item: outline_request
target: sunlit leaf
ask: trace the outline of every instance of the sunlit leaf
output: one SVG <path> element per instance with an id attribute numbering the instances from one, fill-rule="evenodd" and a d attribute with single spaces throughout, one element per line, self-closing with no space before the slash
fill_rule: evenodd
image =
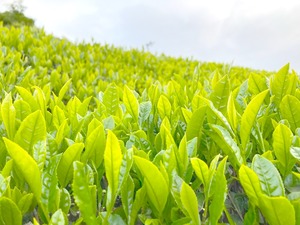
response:
<path id="1" fill-rule="evenodd" d="M 0 200 L 0 225 L 21 225 L 22 223 L 22 216 L 21 212 L 18 208 L 16 204 L 10 199 L 5 197 L 1 197 Z"/>
<path id="2" fill-rule="evenodd" d="M 184 182 L 183 181 L 181 188 L 180 194 L 182 203 L 192 220 L 194 224 L 200 224 L 200 220 L 198 210 L 198 203 L 197 198 L 193 190 L 189 185 Z"/>
<path id="3" fill-rule="evenodd" d="M 37 142 L 42 141 L 46 139 L 46 126 L 44 118 L 40 110 L 32 113 L 23 120 L 16 134 L 15 139 L 16 143 L 17 143 L 31 154 L 33 154 L 33 147 Z"/>
<path id="4" fill-rule="evenodd" d="M 149 198 L 149 199 L 155 207 L 157 211 L 161 214 L 165 206 L 167 200 L 168 194 L 168 186 L 166 180 L 156 166 L 151 162 L 147 160 L 137 156 L 134 156 L 134 161 L 137 166 L 141 172 L 143 176 L 145 185 L 147 190 L 147 194 Z"/>
<path id="5" fill-rule="evenodd" d="M 288 120 L 290 125 L 293 132 L 295 132 L 296 128 L 299 128 L 300 126 L 300 116 L 296 113 L 300 111 L 300 100 L 295 97 L 291 95 L 287 95 L 285 96 L 284 96 L 280 104 L 280 111 L 282 115 L 283 118 Z"/>
<path id="6" fill-rule="evenodd" d="M 171 109 L 171 105 L 167 97 L 163 95 L 161 95 L 158 101 L 157 107 L 158 109 L 158 111 L 162 119 L 166 116 L 169 118 L 170 118 L 172 107 Z"/>
<path id="7" fill-rule="evenodd" d="M 260 182 L 258 177 L 255 172 L 246 166 L 244 165 L 242 165 L 239 170 L 239 179 L 243 188 L 245 191 L 247 195 L 247 196 L 252 203 L 253 204 L 257 206 L 259 202 L 259 199 L 262 194 L 262 191 L 260 186 Z"/>
<path id="8" fill-rule="evenodd" d="M 133 117 L 134 121 L 138 122 L 139 110 L 139 105 L 137 100 L 135 96 L 130 89 L 126 86 L 124 88 L 123 97 L 123 101 L 125 105 L 127 110 L 132 117 Z"/>
<path id="9" fill-rule="evenodd" d="M 288 224 L 293 225 L 295 224 L 295 211 L 293 206 L 287 198 L 281 196 L 277 197 L 271 197 L 264 195 L 263 194 L 260 198 L 260 203 L 259 207 L 264 217 L 265 217 L 269 224 L 273 224 L 284 225 Z"/>
<path id="10" fill-rule="evenodd" d="M 75 143 L 67 148 L 64 152 L 58 166 L 57 170 L 59 171 L 57 175 L 58 175 L 58 179 L 62 187 L 64 187 L 71 181 L 73 174 L 73 162 L 79 160 L 80 158 L 81 153 L 84 147 L 84 144 L 82 143 Z"/>
<path id="11" fill-rule="evenodd" d="M 16 112 L 15 108 L 12 102 L 12 99 L 11 94 L 7 94 L 3 100 L 2 102 L 1 109 L 1 114 L 7 134 L 8 138 L 13 139 L 15 134 L 16 128 L 15 126 Z"/>
<path id="12" fill-rule="evenodd" d="M 4 138 L 4 140 L 7 150 L 11 157 L 14 161 L 14 164 L 18 169 L 25 179 L 26 181 L 29 185 L 37 200 L 40 201 L 42 187 L 41 174 L 37 164 L 33 158 L 21 147 L 17 144 L 13 142 L 8 139 Z"/>
<path id="13" fill-rule="evenodd" d="M 95 205 L 94 207 L 93 205 L 93 201 L 88 184 L 88 179 L 86 169 L 83 163 L 81 163 L 77 161 L 76 160 L 73 164 L 74 168 L 74 173 L 73 178 L 74 176 L 72 187 L 73 188 L 75 201 L 78 206 L 81 213 L 84 221 L 88 224 L 97 224 L 96 219 Z"/>
<path id="14" fill-rule="evenodd" d="M 292 169 L 296 160 L 295 159 L 292 155 L 290 151 L 290 149 L 292 142 L 293 135 L 289 128 L 285 125 L 283 124 L 279 124 L 275 129 L 273 133 L 273 146 L 275 154 L 280 164 L 279 169 L 283 176 L 286 176 Z"/>
<path id="15" fill-rule="evenodd" d="M 283 183 L 280 175 L 276 168 L 270 161 L 259 155 L 255 155 L 252 162 L 252 168 L 258 176 L 260 182 L 261 188 L 264 193 L 269 196 L 283 196 L 285 195 L 285 191 Z"/>
<path id="16" fill-rule="evenodd" d="M 256 117 L 261 106 L 263 102 L 269 91 L 267 90 L 266 90 L 255 96 L 247 106 L 247 107 L 242 116 L 241 121 L 240 137 L 241 137 L 242 146 L 245 150 L 250 136 L 252 127 L 254 126 Z"/>

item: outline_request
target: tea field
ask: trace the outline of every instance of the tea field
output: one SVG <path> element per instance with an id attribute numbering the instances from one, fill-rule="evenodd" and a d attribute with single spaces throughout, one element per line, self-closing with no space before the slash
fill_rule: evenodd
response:
<path id="1" fill-rule="evenodd" d="M 191 59 L 174 58 L 163 55 L 154 55 L 142 50 L 129 50 L 96 43 L 74 43 L 47 34 L 41 29 L 25 27 L 8 29 L 0 24 L 0 225 L 47 224 L 55 225 L 82 224 L 92 225 L 97 224 L 141 224 L 154 225 L 209 224 L 252 225 L 256 224 L 287 225 L 300 224 L 300 78 L 287 64 L 276 72 L 257 71 L 225 64 L 199 62 Z"/>

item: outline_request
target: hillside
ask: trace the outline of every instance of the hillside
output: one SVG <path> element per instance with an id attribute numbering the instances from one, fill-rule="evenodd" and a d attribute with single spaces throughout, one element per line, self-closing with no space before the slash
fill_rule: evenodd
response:
<path id="1" fill-rule="evenodd" d="M 235 224 L 300 224 L 300 134 L 300 100 L 299 77 L 294 71 L 290 72 L 289 63 L 275 73 L 254 70 L 223 64 L 204 62 L 161 55 L 157 56 L 145 51 L 133 49 L 128 50 L 98 43 L 74 43 L 47 34 L 41 29 L 32 27 L 8 28 L 0 25 L 0 134 L 0 224 L 112 224 L 216 224 L 220 223 Z"/>

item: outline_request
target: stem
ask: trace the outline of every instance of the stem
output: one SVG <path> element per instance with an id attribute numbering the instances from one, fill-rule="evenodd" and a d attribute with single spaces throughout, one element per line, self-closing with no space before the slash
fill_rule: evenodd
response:
<path id="1" fill-rule="evenodd" d="M 242 221 L 243 221 L 243 217 L 240 211 L 239 211 L 237 206 L 232 198 L 231 194 L 230 193 L 229 191 L 228 195 L 229 199 L 233 205 L 235 210 Z"/>

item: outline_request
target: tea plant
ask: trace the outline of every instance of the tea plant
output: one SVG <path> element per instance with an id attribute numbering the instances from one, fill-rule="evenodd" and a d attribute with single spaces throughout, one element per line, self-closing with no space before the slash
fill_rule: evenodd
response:
<path id="1" fill-rule="evenodd" d="M 7 28 L 0 26 L 0 81 L 1 87 L 0 134 L 0 224 L 78 224 L 265 224 L 300 224 L 300 175 L 299 171 L 300 149 L 300 99 L 299 76 L 286 65 L 277 72 L 273 73 L 213 63 L 201 63 L 187 59 L 155 56 L 147 52 L 104 46 L 94 43 L 72 43 L 64 39 L 58 39 L 37 28 Z"/>

